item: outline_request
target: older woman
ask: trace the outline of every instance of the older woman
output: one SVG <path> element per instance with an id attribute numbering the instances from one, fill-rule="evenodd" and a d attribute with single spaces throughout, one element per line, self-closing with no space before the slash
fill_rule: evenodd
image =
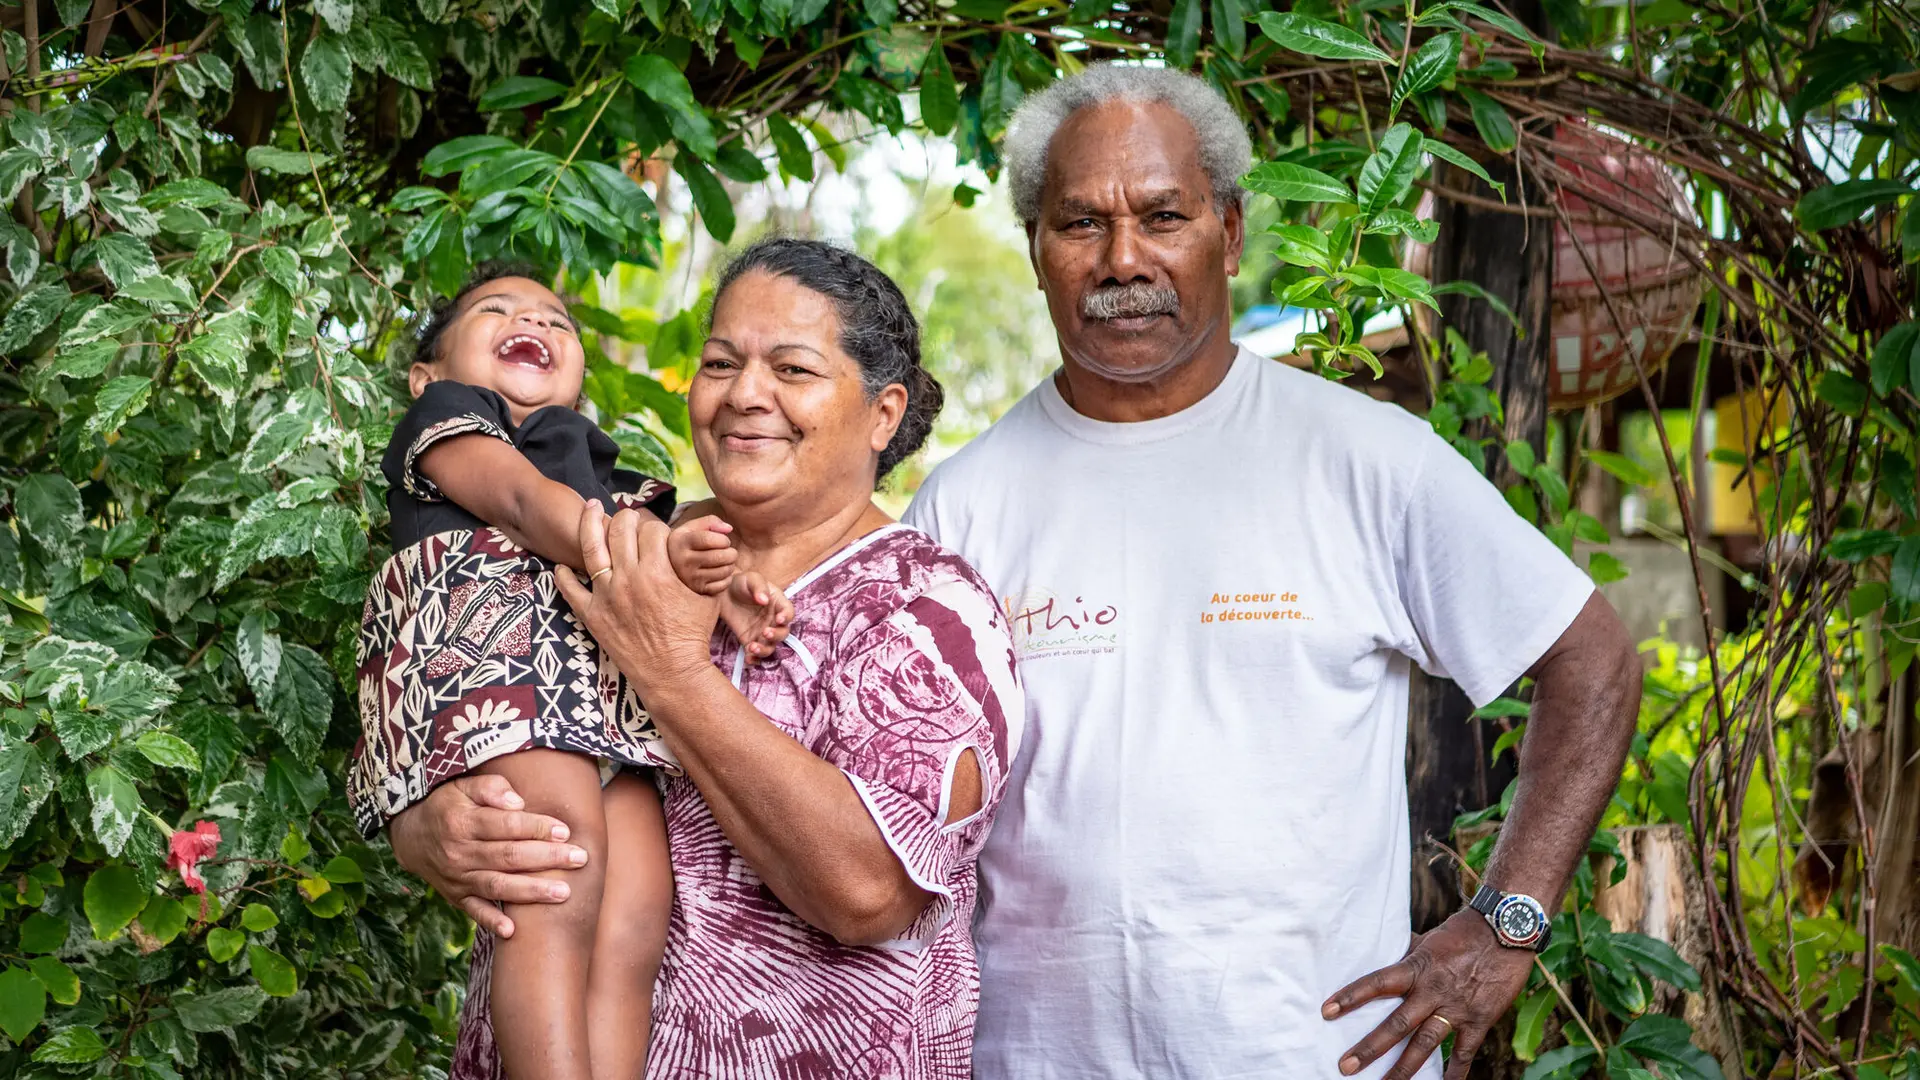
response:
<path id="1" fill-rule="evenodd" d="M 919 364 L 917 325 L 896 285 L 857 255 L 812 241 L 770 240 L 751 247 L 728 269 L 716 293 L 711 332 L 689 398 L 696 450 L 742 565 L 783 586 L 796 609 L 792 633 L 768 662 L 755 664 L 716 621 L 713 601 L 682 586 L 665 561 L 665 526 L 624 511 L 608 522 L 591 508 L 581 523 L 592 589 L 561 575 L 569 603 L 637 689 L 685 773 L 666 782 L 664 797 L 676 893 L 667 951 L 656 990 L 649 1076 L 962 1078 L 968 1074 L 978 975 L 970 935 L 977 858 L 1002 792 L 1022 713 L 1006 627 L 992 594 L 968 566 L 918 532 L 894 523 L 870 498 L 878 480 L 922 443 L 940 406 L 940 387 Z M 515 905 L 564 900 L 567 868 L 584 861 L 560 822 L 527 813 L 498 776 L 454 780 L 392 823 L 397 857 L 495 933 L 510 934 Z M 500 1076 L 485 1006 L 490 938 L 482 934 L 454 1072 L 456 1079 Z"/>

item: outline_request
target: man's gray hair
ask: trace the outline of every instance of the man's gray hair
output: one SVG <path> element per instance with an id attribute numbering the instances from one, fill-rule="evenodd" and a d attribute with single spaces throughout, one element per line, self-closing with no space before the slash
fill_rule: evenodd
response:
<path id="1" fill-rule="evenodd" d="M 1230 206 L 1243 206 L 1245 194 L 1238 181 L 1251 167 L 1251 145 L 1244 124 L 1224 98 L 1201 78 L 1173 69 L 1100 62 L 1025 99 L 1013 114 L 1003 146 L 1016 213 L 1024 225 L 1038 221 L 1050 143 L 1061 125 L 1079 109 L 1118 100 L 1165 103 L 1190 123 L 1198 142 L 1201 165 L 1210 178 L 1215 211 L 1223 215 Z"/>

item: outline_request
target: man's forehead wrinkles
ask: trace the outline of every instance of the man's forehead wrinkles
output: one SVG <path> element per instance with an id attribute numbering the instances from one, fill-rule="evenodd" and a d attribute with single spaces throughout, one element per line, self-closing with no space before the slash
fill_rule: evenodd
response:
<path id="1" fill-rule="evenodd" d="M 1132 188 L 1123 182 L 1108 188 L 1108 197 L 1104 198 L 1084 191 L 1062 193 L 1054 203 L 1059 211 L 1072 214 L 1097 216 L 1117 211 L 1139 210 L 1143 212 L 1184 205 L 1190 198 L 1198 198 L 1197 194 L 1175 185 L 1159 186 L 1144 189 Z"/>

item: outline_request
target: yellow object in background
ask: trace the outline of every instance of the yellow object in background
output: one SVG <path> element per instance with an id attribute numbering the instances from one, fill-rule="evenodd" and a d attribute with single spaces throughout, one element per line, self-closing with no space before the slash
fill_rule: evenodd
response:
<path id="1" fill-rule="evenodd" d="M 1777 397 L 1770 412 L 1767 407 L 1767 395 L 1757 390 L 1720 399 L 1714 405 L 1714 448 L 1739 454 L 1753 462 L 1753 476 L 1745 477 L 1741 466 L 1717 460 L 1710 461 L 1708 498 L 1710 530 L 1713 535 L 1758 535 L 1762 532 L 1752 497 L 1757 492 L 1764 494 L 1773 482 L 1764 449 L 1776 433 L 1790 424 L 1791 409 L 1784 396 Z"/>

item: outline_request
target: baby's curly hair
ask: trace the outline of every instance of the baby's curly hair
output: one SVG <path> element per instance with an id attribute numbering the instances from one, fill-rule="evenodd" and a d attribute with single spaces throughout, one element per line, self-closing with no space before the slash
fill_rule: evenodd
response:
<path id="1" fill-rule="evenodd" d="M 715 289 L 715 303 L 738 278 L 755 269 L 787 278 L 832 300 L 841 323 L 841 348 L 859 365 L 869 398 L 893 383 L 905 387 L 908 400 L 899 426 L 877 461 L 876 486 L 924 444 L 943 405 L 944 388 L 922 364 L 919 326 L 904 295 L 891 278 L 857 253 L 821 241 L 775 237 L 753 243 L 729 263 Z"/>
<path id="2" fill-rule="evenodd" d="M 505 278 L 517 277 L 539 282 L 544 280 L 536 266 L 526 262 L 501 260 L 485 262 L 476 266 L 457 292 L 435 303 L 432 308 L 417 320 L 414 331 L 414 345 L 409 362 L 431 363 L 439 359 L 437 352 L 438 340 L 455 321 L 463 300 L 475 290 L 491 282 Z"/>

